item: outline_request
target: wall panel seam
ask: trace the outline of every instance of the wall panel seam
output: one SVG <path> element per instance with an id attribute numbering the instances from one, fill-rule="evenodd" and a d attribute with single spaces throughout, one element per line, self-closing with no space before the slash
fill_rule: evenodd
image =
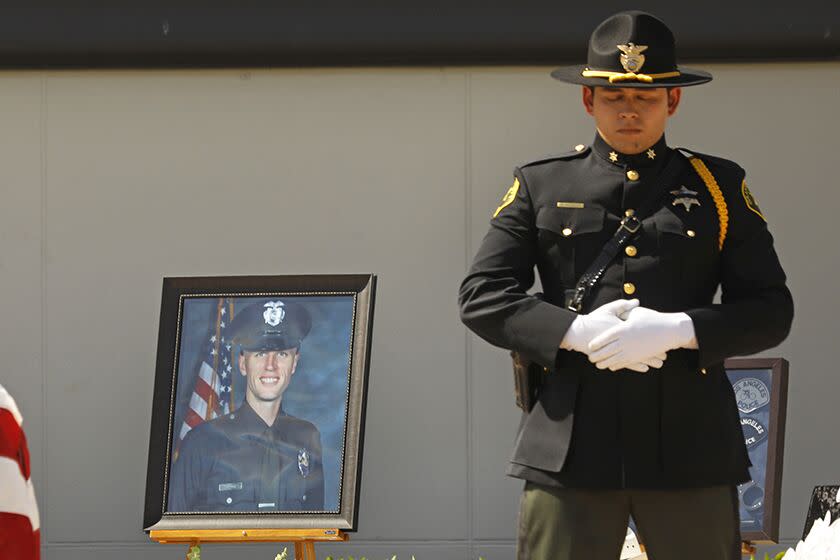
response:
<path id="1" fill-rule="evenodd" d="M 46 502 L 48 495 L 47 435 L 48 431 L 47 368 L 47 342 L 46 338 L 47 332 L 46 312 L 47 298 L 47 231 L 46 222 L 47 206 L 46 202 L 47 192 L 47 145 L 48 117 L 47 110 L 48 106 L 47 73 L 41 73 L 40 86 L 39 128 L 40 136 L 40 233 L 41 237 L 40 250 L 40 297 L 41 301 L 40 326 L 41 343 L 40 347 L 41 403 L 42 410 L 41 429 L 41 472 L 40 491 L 42 507 L 39 512 L 42 542 L 47 542 L 49 534 L 48 521 L 48 508 Z"/>
<path id="2" fill-rule="evenodd" d="M 465 394 L 467 474 L 466 478 L 467 496 L 467 533 L 471 556 L 475 554 L 474 503 L 475 490 L 473 477 L 474 463 L 474 448 L 472 403 L 472 360 L 470 340 L 468 331 L 464 328 L 464 340 L 465 350 L 464 354 Z M 471 254 L 471 227 L 470 210 L 471 206 L 472 178 L 471 167 L 472 163 L 471 152 L 471 74 L 470 70 L 464 70 L 464 77 L 464 221 L 465 273 L 469 266 Z"/>

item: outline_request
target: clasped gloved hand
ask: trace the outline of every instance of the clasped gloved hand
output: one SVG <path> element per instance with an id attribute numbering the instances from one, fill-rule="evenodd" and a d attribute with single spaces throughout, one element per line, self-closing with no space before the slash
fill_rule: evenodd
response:
<path id="1" fill-rule="evenodd" d="M 560 344 L 561 349 L 576 351 L 589 355 L 592 341 L 601 335 L 622 325 L 625 317 L 639 306 L 639 299 L 627 300 L 621 299 L 603 305 L 588 314 L 578 315 L 569 328 Z M 652 368 L 661 368 L 667 356 L 663 353 L 646 355 L 622 367 L 643 373 Z"/>
<path id="2" fill-rule="evenodd" d="M 624 368 L 629 368 L 650 356 L 661 356 L 671 350 L 682 348 L 696 349 L 698 347 L 693 322 L 686 313 L 664 313 L 636 306 L 626 314 L 626 320 L 612 327 L 591 339 L 587 349 L 590 361 L 600 369 L 609 369 L 613 371 Z"/>

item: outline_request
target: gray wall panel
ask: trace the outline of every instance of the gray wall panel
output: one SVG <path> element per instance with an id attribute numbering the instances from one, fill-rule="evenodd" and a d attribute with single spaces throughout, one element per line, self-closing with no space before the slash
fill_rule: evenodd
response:
<path id="1" fill-rule="evenodd" d="M 449 487 L 465 488 L 466 466 L 462 335 L 451 297 L 443 297 L 458 280 L 463 260 L 463 197 L 450 195 L 463 186 L 463 78 L 444 72 L 277 72 L 247 73 L 58 74 L 50 76 L 50 164 L 53 171 L 48 212 L 50 244 L 49 335 L 55 342 L 48 357 L 51 380 L 47 395 L 57 410 L 50 427 L 50 463 L 61 466 L 50 494 L 57 516 L 66 521 L 55 530 L 58 541 L 88 541 L 103 531 L 120 540 L 141 540 L 135 515 L 113 516 L 113 508 L 141 511 L 157 311 L 161 275 L 310 273 L 374 271 L 380 274 L 374 342 L 361 528 L 364 534 L 393 537 L 454 537 L 464 533 L 466 495 Z M 403 483 L 407 476 L 425 489 L 421 497 Z M 96 451 L 99 468 L 81 448 Z M 72 324 L 80 336 L 62 336 Z M 422 105 L 428 112 L 405 111 Z"/>
<path id="2" fill-rule="evenodd" d="M 44 467 L 43 349 L 42 324 L 42 188 L 43 180 L 41 152 L 42 112 L 42 80 L 38 74 L 0 74 L 0 90 L 2 97 L 0 104 L 0 178 L 2 201 L 0 205 L 0 284 L 3 288 L 0 302 L 0 354 L 3 358 L 3 369 L 0 373 L 0 382 L 14 397 L 24 419 L 23 425 L 29 446 L 32 466 L 32 479 L 38 491 L 45 490 L 47 474 Z M 40 493 L 39 504 L 43 522 L 46 503 Z"/>

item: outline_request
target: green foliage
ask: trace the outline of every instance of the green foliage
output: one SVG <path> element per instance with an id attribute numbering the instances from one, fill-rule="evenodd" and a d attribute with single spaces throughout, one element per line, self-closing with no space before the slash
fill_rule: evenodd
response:
<path id="1" fill-rule="evenodd" d="M 194 545 L 196 546 L 191 546 L 187 555 L 187 560 L 200 560 L 200 553 L 201 549 L 199 545 Z"/>

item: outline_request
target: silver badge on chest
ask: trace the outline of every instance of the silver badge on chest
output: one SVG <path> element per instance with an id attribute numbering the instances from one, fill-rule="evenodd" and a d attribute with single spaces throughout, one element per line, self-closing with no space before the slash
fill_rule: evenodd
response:
<path id="1" fill-rule="evenodd" d="M 682 205 L 688 213 L 694 205 L 701 206 L 701 204 L 697 197 L 698 193 L 697 191 L 693 191 L 683 186 L 678 190 L 676 190 L 669 192 L 675 197 L 672 203 L 673 206 Z"/>
<path id="2" fill-rule="evenodd" d="M 306 478 L 310 473 L 310 456 L 308 452 L 304 447 L 298 451 L 298 469 L 302 477 Z"/>

